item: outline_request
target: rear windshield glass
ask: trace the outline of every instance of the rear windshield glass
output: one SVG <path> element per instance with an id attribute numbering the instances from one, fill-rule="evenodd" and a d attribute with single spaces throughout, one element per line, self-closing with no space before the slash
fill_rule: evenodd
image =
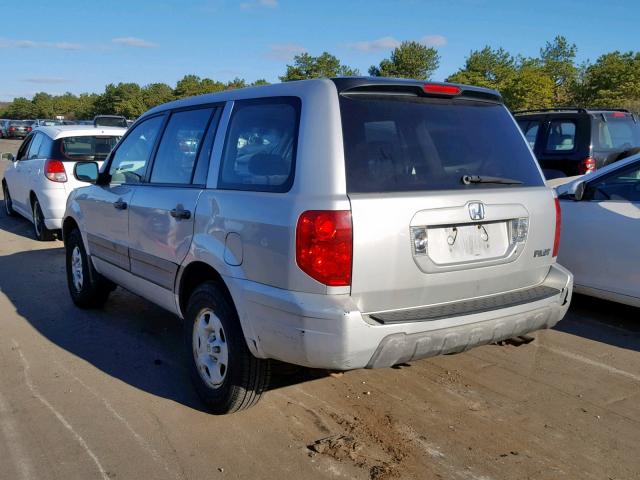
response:
<path id="1" fill-rule="evenodd" d="M 625 150 L 640 146 L 640 123 L 635 121 L 631 114 L 619 112 L 606 113 L 606 122 L 599 116 L 594 119 L 594 132 L 593 145 L 595 150 Z"/>
<path id="2" fill-rule="evenodd" d="M 383 192 L 495 187 L 506 186 L 492 183 L 466 185 L 461 181 L 464 175 L 500 177 L 522 182 L 519 186 L 542 186 L 543 180 L 522 134 L 503 105 L 475 101 L 410 97 L 342 96 L 340 100 L 342 119 L 348 192 Z"/>
<path id="3" fill-rule="evenodd" d="M 10 127 L 11 126 L 26 126 L 31 125 L 32 122 L 22 121 L 13 121 L 9 122 Z"/>
<path id="4" fill-rule="evenodd" d="M 61 155 L 61 160 L 70 160 L 74 161 L 83 160 L 104 160 L 116 144 L 120 137 L 116 136 L 75 136 L 71 137 L 67 137 L 56 140 L 56 148 L 53 149 Z"/>

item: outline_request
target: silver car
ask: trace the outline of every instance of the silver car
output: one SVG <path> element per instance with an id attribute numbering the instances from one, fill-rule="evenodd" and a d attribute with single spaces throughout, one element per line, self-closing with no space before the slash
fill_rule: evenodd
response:
<path id="1" fill-rule="evenodd" d="M 497 92 L 473 87 L 391 79 L 345 78 L 307 80 L 194 97 L 156 107 L 137 119 L 100 169 L 90 162 L 76 165 L 76 178 L 95 183 L 70 195 L 63 225 L 69 289 L 74 302 L 83 309 L 102 305 L 117 284 L 184 318 L 184 338 L 189 367 L 197 391 L 214 413 L 228 413 L 252 406 L 268 386 L 270 358 L 305 366 L 338 370 L 385 367 L 440 354 L 454 353 L 555 325 L 567 312 L 572 290 L 572 275 L 556 263 L 560 232 L 560 210 L 553 189 L 546 187 L 532 152 Z"/>

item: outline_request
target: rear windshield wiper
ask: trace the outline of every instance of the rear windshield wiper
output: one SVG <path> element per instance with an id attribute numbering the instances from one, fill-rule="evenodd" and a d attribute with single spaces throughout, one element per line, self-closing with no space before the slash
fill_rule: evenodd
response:
<path id="1" fill-rule="evenodd" d="M 466 185 L 475 184 L 503 184 L 514 185 L 521 184 L 524 182 L 517 180 L 508 178 L 500 177 L 485 176 L 475 175 L 464 175 L 461 179 L 462 183 Z"/>

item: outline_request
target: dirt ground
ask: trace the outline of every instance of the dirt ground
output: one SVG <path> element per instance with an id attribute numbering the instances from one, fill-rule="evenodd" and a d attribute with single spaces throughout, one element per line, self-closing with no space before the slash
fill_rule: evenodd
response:
<path id="1" fill-rule="evenodd" d="M 20 218 L 8 218 L 0 204 L 0 465 L 0 479 L 215 479 L 219 478 L 382 479 L 396 478 L 482 480 L 496 479 L 640 479 L 640 316 L 637 309 L 577 296 L 567 317 L 556 329 L 537 333 L 532 343 L 523 345 L 486 346 L 462 354 L 440 357 L 382 370 L 362 370 L 338 374 L 279 366 L 271 389 L 257 408 L 221 418 L 207 413 L 192 389 L 181 361 L 180 322 L 169 313 L 119 288 L 102 311 L 81 312 L 71 304 L 65 283 L 64 254 L 61 242 L 41 243 L 34 241 L 30 222 Z M 18 142 L 0 141 L 0 151 L 16 151 Z M 0 160 L 0 173 L 8 163 Z"/>

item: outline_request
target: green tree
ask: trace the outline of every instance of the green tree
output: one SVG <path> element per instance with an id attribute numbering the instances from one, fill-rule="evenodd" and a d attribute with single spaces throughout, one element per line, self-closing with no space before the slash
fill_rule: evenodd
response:
<path id="1" fill-rule="evenodd" d="M 282 82 L 315 78 L 327 78 L 345 76 L 355 76 L 359 75 L 358 70 L 342 64 L 338 58 L 332 55 L 327 52 L 323 52 L 320 56 L 315 57 L 305 52 L 294 57 L 293 65 L 288 65 L 285 75 L 279 77 Z"/>
<path id="2" fill-rule="evenodd" d="M 213 93 L 223 91 L 226 87 L 224 83 L 207 78 L 202 79 L 198 76 L 194 75 L 185 75 L 182 79 L 177 82 L 176 87 L 174 91 L 176 98 L 182 98 L 209 93 Z"/>
<path id="3" fill-rule="evenodd" d="M 23 119 L 36 118 L 36 112 L 35 108 L 33 104 L 29 99 L 23 97 L 19 97 L 14 99 L 12 103 L 7 108 L 4 112 L 4 115 L 9 118 L 16 119 Z"/>
<path id="4" fill-rule="evenodd" d="M 562 36 L 558 36 L 551 42 L 546 42 L 545 47 L 540 50 L 540 59 L 543 70 L 554 81 L 554 104 L 557 106 L 563 106 L 570 105 L 574 100 L 574 96 L 579 70 L 575 63 L 577 48 L 575 44 L 569 44 L 566 38 Z"/>
<path id="5" fill-rule="evenodd" d="M 243 88 L 247 86 L 246 81 L 241 78 L 237 77 L 225 84 L 225 90 L 230 90 L 234 89 Z"/>
<path id="6" fill-rule="evenodd" d="M 623 108 L 628 108 L 636 112 L 640 111 L 640 52 L 629 52 L 623 53 L 615 51 L 603 55 L 597 59 L 595 63 L 587 66 L 584 71 L 581 83 L 578 88 L 578 97 L 581 105 L 588 107 Z"/>
<path id="7" fill-rule="evenodd" d="M 554 82 L 537 60 L 525 59 L 520 62 L 515 75 L 502 89 L 502 93 L 505 103 L 512 111 L 528 109 L 543 108 L 553 107 L 555 105 L 554 92 Z"/>
<path id="8" fill-rule="evenodd" d="M 93 93 L 83 93 L 78 96 L 76 107 L 73 113 L 76 119 L 91 119 L 97 113 L 98 109 L 98 103 L 100 100 L 100 95 Z"/>
<path id="9" fill-rule="evenodd" d="M 265 79 L 258 79 L 256 80 L 249 85 L 251 86 L 260 86 L 269 85 L 270 83 Z"/>
<path id="10" fill-rule="evenodd" d="M 436 49 L 432 47 L 428 47 L 418 42 L 412 41 L 405 41 L 393 50 L 389 59 L 385 59 L 380 62 L 379 66 L 371 66 L 369 70 L 369 75 L 375 76 L 409 78 L 424 80 L 428 80 L 439 65 L 440 58 Z"/>
<path id="11" fill-rule="evenodd" d="M 153 83 L 144 86 L 142 89 L 142 94 L 145 106 L 148 109 L 161 104 L 169 102 L 175 99 L 174 91 L 170 86 L 164 83 Z"/>
<path id="12" fill-rule="evenodd" d="M 507 52 L 501 48 L 494 50 L 491 47 L 487 46 L 480 50 L 472 51 L 466 61 L 464 67 L 446 79 L 449 82 L 480 86 L 495 89 L 500 91 L 512 82 L 517 74 L 517 69 L 516 60 Z"/>
<path id="13" fill-rule="evenodd" d="M 118 85 L 110 84 L 105 87 L 105 91 L 101 96 L 97 104 L 97 110 L 103 114 L 115 114 L 122 115 L 128 118 L 134 118 L 139 116 L 147 110 L 142 90 L 138 84 L 134 83 L 119 83 Z"/>

